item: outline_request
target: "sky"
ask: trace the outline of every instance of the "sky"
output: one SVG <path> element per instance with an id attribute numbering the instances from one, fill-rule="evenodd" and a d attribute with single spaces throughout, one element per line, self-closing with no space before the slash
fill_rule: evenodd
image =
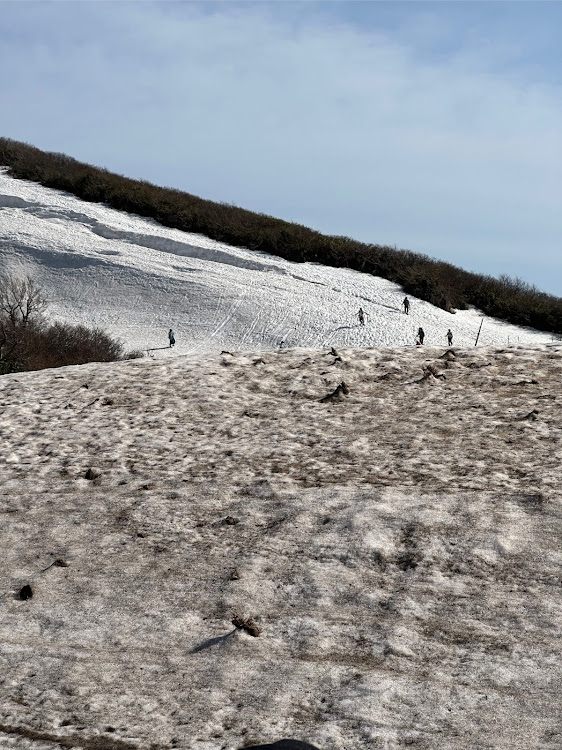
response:
<path id="1" fill-rule="evenodd" d="M 162 2 L 117 0 L 40 2 L 0 0 L 0 134 L 134 177 L 303 224 L 323 232 L 418 251 L 480 273 L 516 277 L 562 297 L 562 214 L 559 195 L 562 172 L 562 58 L 557 31 L 562 27 L 562 2 L 355 2 L 351 0 L 243 2 Z"/>

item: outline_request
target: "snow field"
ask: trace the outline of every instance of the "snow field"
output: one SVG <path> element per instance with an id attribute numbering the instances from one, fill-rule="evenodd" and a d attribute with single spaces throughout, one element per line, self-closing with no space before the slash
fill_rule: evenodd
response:
<path id="1" fill-rule="evenodd" d="M 0 168 L 0 267 L 14 273 L 29 273 L 44 286 L 50 301 L 50 316 L 70 322 L 102 327 L 131 349 L 149 350 L 154 358 L 167 358 L 185 354 L 219 353 L 223 350 L 273 350 L 281 348 L 368 347 L 413 346 L 419 326 L 423 327 L 428 345 L 445 346 L 447 328 L 453 329 L 455 346 L 472 346 L 483 318 L 480 345 L 504 346 L 550 343 L 550 334 L 517 327 L 483 316 L 477 310 L 460 311 L 453 315 L 412 297 L 410 316 L 402 312 L 403 291 L 396 284 L 358 272 L 312 264 L 294 264 L 275 257 L 225 245 L 201 236 L 161 227 L 153 221 L 80 200 L 68 194 L 9 177 Z M 173 351 L 168 348 L 167 329 L 175 330 L 177 344 Z M 367 326 L 361 327 L 356 314 L 361 306 L 368 316 Z"/>
<path id="2" fill-rule="evenodd" d="M 97 364 L 5 376 L 0 379 L 0 546 L 4 551 L 0 590 L 0 745 L 21 750 L 58 750 L 60 746 L 125 750 L 228 750 L 289 736 L 307 740 L 326 750 L 396 750 L 403 747 L 448 750 L 559 748 L 561 704 L 560 469 L 562 346 L 511 349 L 437 348 L 262 351 Z M 257 639 L 232 627 L 233 614 L 254 618 L 263 631 Z M 318 402 L 344 380 L 349 394 L 324 404 Z M 21 602 L 17 593 L 28 582 L 34 598 Z"/>

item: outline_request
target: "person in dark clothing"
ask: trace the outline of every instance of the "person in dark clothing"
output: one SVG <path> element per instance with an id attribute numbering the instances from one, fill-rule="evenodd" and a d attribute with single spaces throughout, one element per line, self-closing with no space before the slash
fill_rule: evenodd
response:
<path id="1" fill-rule="evenodd" d="M 361 306 L 359 309 L 358 316 L 361 327 L 365 325 L 365 314 Z"/>
<path id="2" fill-rule="evenodd" d="M 174 333 L 172 329 L 169 329 L 168 335 L 169 341 L 169 346 L 172 347 L 175 345 L 175 337 Z"/>
<path id="3" fill-rule="evenodd" d="M 420 341 L 420 344 L 424 345 L 423 344 L 425 335 L 422 327 L 419 327 L 418 332 L 418 337 Z"/>
<path id="4" fill-rule="evenodd" d="M 410 302 L 408 298 L 409 297 L 405 297 L 403 301 L 404 312 L 405 314 L 409 314 Z"/>
<path id="5" fill-rule="evenodd" d="M 448 345 L 451 346 L 453 341 L 453 335 L 451 329 L 448 329 L 447 333 Z"/>

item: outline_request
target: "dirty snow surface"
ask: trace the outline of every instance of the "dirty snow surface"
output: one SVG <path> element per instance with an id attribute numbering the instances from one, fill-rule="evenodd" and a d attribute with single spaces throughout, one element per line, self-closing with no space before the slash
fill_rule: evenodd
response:
<path id="1" fill-rule="evenodd" d="M 312 742 L 323 750 L 558 750 L 562 746 L 561 591 L 561 530 L 562 346 L 548 345 L 515 349 L 369 348 L 220 354 L 88 365 L 0 377 L 0 747 L 4 750 L 236 750 L 249 744 L 291 737 Z M 256 636 L 231 622 L 251 619 L 261 632 Z M 321 402 L 343 382 L 338 396 Z"/>
<path id="2" fill-rule="evenodd" d="M 413 297 L 409 316 L 402 313 L 403 290 L 392 282 L 350 270 L 336 269 L 314 264 L 298 264 L 216 242 L 202 236 L 165 228 L 150 220 L 123 213 L 99 204 L 87 203 L 65 193 L 9 177 L 0 168 L 0 271 L 31 274 L 45 289 L 50 302 L 50 316 L 56 319 L 102 327 L 125 343 L 127 349 L 149 350 L 154 358 L 166 358 L 180 354 L 219 353 L 223 350 L 269 350 L 285 347 L 372 347 L 413 345 L 420 325 L 425 330 L 425 344 L 445 346 L 447 330 L 451 328 L 456 346 L 474 344 L 482 321 L 479 344 L 500 346 L 549 343 L 551 334 L 516 327 L 487 317 L 475 310 L 459 311 L 454 315 Z M 167 350 L 167 331 L 173 328 L 177 343 L 173 353 Z M 361 306 L 368 316 L 365 327 L 359 325 L 357 314 Z"/>

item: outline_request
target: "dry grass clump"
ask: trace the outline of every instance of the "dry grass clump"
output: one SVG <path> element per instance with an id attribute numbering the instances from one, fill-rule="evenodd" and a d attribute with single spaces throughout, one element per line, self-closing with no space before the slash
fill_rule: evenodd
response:
<path id="1" fill-rule="evenodd" d="M 232 624 L 237 628 L 243 630 L 253 637 L 257 637 L 261 634 L 261 629 L 255 622 L 252 618 L 244 618 L 237 614 L 233 614 Z"/>

